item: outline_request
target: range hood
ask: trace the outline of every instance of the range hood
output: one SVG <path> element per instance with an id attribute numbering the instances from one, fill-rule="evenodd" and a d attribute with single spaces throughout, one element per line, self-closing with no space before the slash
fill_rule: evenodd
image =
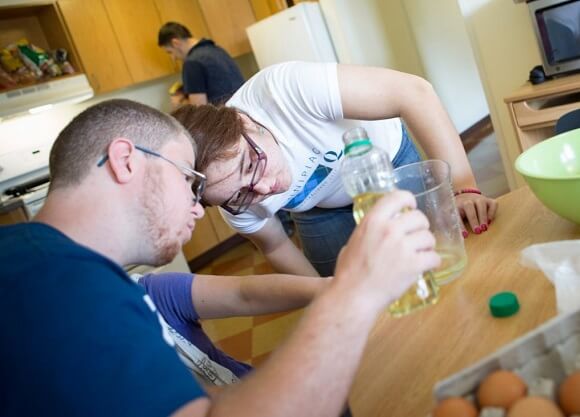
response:
<path id="1" fill-rule="evenodd" d="M 0 92 L 0 119 L 25 113 L 35 113 L 51 107 L 58 104 L 79 102 L 90 98 L 95 94 L 89 83 L 87 77 L 83 74 L 76 74 L 49 80 L 45 82 Z"/>

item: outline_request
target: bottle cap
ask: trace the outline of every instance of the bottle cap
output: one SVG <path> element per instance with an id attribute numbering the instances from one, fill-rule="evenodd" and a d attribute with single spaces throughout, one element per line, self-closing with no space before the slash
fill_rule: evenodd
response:
<path id="1" fill-rule="evenodd" d="M 489 306 L 492 316 L 497 317 L 508 317 L 513 315 L 519 311 L 519 303 L 517 297 L 514 293 L 510 292 L 500 292 L 491 297 L 489 301 Z"/>
<path id="2" fill-rule="evenodd" d="M 371 147 L 372 145 L 368 137 L 368 135 L 365 129 L 361 127 L 357 127 L 346 131 L 343 135 L 343 141 L 345 145 L 345 154 L 349 154 L 354 148 L 358 148 L 362 151 Z"/>

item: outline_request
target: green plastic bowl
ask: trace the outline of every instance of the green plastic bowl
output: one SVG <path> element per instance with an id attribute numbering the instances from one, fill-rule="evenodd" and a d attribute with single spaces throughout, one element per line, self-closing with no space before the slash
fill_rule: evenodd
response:
<path id="1" fill-rule="evenodd" d="M 538 199 L 547 207 L 558 215 L 580 225 L 580 128 L 552 137 L 533 146 L 520 155 L 515 162 L 515 168 L 523 177 Z"/>

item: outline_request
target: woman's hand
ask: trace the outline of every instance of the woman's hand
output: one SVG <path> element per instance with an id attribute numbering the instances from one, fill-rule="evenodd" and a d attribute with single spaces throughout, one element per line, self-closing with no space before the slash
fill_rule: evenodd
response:
<path id="1" fill-rule="evenodd" d="M 488 228 L 495 216 L 499 204 L 494 199 L 475 193 L 462 193 L 455 196 L 455 199 L 459 214 L 463 221 L 461 224 L 464 238 L 466 238 L 469 234 L 464 225 L 468 224 L 474 234 L 479 234 L 485 232 Z"/>

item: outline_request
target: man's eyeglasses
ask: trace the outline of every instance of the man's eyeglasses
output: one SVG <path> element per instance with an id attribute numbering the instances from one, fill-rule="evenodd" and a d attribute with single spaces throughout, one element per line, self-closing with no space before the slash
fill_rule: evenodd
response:
<path id="1" fill-rule="evenodd" d="M 200 202 L 206 185 L 206 177 L 205 175 L 190 168 L 180 165 L 158 153 L 141 146 L 135 144 L 135 148 L 146 154 L 160 158 L 168 162 L 180 170 L 190 185 L 193 193 L 193 201 L 194 205 Z M 108 155 L 105 155 L 98 161 L 97 166 L 99 167 L 103 166 L 108 159 Z"/>
<path id="2" fill-rule="evenodd" d="M 267 163 L 267 157 L 265 153 L 246 133 L 242 133 L 243 138 L 246 140 L 255 155 L 255 159 L 250 157 L 250 166 L 243 171 L 253 170 L 252 176 L 249 185 L 239 190 L 225 202 L 220 206 L 225 210 L 234 215 L 242 213 L 246 211 L 253 201 L 255 197 L 254 188 L 257 183 L 261 180 L 264 174 Z"/>

